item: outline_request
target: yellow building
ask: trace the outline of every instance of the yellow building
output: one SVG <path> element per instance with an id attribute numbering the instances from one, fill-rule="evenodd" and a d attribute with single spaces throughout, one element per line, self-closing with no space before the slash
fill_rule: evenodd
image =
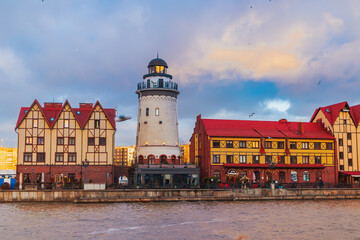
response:
<path id="1" fill-rule="evenodd" d="M 187 143 L 183 145 L 180 145 L 181 151 L 181 163 L 190 163 L 190 143 Z"/>
<path id="2" fill-rule="evenodd" d="M 0 147 L 0 170 L 16 170 L 17 160 L 17 148 L 12 148 Z"/>
<path id="3" fill-rule="evenodd" d="M 219 179 L 223 182 L 236 181 L 245 177 L 254 184 L 268 184 L 272 178 L 282 184 L 296 185 L 297 184 L 313 186 L 322 178 L 327 184 L 332 186 L 336 185 L 337 175 L 334 154 L 334 137 L 323 128 L 321 124 L 315 123 L 289 122 L 284 119 L 277 121 L 253 121 L 231 120 L 203 119 L 199 115 L 191 138 L 190 153 L 190 159 L 200 167 L 202 179 L 214 177 Z"/>
<path id="4" fill-rule="evenodd" d="M 333 134 L 336 139 L 336 144 L 339 174 L 340 180 L 340 184 L 352 184 L 357 183 L 359 186 L 360 178 L 360 146 L 359 142 L 360 138 L 360 130 L 359 126 L 360 114 L 360 105 L 350 107 L 347 102 L 342 102 L 337 104 L 327 106 L 316 109 L 310 121 L 313 122 L 320 122 Z"/>
<path id="5" fill-rule="evenodd" d="M 114 161 L 114 165 L 117 166 L 130 166 L 134 163 L 135 145 L 133 146 L 123 146 L 115 147 Z"/>
<path id="6" fill-rule="evenodd" d="M 21 108 L 16 128 L 18 135 L 18 163 L 17 168 L 20 186 L 24 182 L 28 183 L 45 182 L 71 182 L 80 181 L 84 182 L 86 178 L 96 183 L 102 183 L 107 181 L 111 181 L 114 149 L 114 137 L 116 128 L 115 121 L 115 109 L 104 109 L 98 101 L 94 104 L 90 103 L 81 103 L 79 108 L 72 108 L 67 100 L 65 103 L 45 103 L 43 108 L 36 99 L 31 106 Z"/>

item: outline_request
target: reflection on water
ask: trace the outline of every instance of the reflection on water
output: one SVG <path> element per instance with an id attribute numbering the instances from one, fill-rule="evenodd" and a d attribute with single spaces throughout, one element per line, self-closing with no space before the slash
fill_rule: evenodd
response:
<path id="1" fill-rule="evenodd" d="M 360 230 L 358 226 L 360 219 L 360 200 L 329 200 L 327 201 L 267 201 L 245 202 L 190 202 L 168 203 L 133 203 L 99 204 L 45 203 L 26 203 L 0 204 L 0 233 L 6 234 L 6 239 L 245 239 L 360 239 Z"/>

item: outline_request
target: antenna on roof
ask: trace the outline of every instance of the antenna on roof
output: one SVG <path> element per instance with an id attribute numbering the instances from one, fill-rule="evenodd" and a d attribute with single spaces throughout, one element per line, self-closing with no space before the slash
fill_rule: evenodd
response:
<path id="1" fill-rule="evenodd" d="M 54 96 L 53 98 L 53 104 L 54 102 Z"/>
<path id="2" fill-rule="evenodd" d="M 159 55 L 157 51 L 157 58 L 159 58 Z"/>
<path id="3" fill-rule="evenodd" d="M 3 147 L 3 139 L 1 139 L 1 147 Z"/>

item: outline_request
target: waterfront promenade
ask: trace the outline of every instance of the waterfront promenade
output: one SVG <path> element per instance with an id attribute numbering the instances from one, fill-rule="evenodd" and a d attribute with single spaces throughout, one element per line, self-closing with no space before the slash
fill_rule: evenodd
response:
<path id="1" fill-rule="evenodd" d="M 20 191 L 16 190 L 0 191 L 0 202 L 63 202 L 86 203 L 103 203 L 126 202 L 160 202 L 193 201 L 247 201 L 270 200 L 304 200 L 327 199 L 360 199 L 360 189 L 345 189 L 341 188 L 317 189 L 269 189 L 255 188 L 253 189 L 229 189 L 225 190 L 215 189 L 149 189 L 89 190 L 24 190 Z"/>

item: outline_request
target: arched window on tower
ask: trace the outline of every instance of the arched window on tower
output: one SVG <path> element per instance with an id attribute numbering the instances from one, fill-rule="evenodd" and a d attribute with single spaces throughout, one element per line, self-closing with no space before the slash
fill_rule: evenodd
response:
<path id="1" fill-rule="evenodd" d="M 149 108 L 146 108 L 146 116 L 149 116 Z"/>
<path id="2" fill-rule="evenodd" d="M 155 116 L 159 116 L 159 108 L 157 108 L 159 107 L 155 108 Z"/>
<path id="3" fill-rule="evenodd" d="M 152 155 L 148 156 L 148 163 L 150 164 L 154 164 L 155 157 L 153 156 L 155 155 Z"/>

